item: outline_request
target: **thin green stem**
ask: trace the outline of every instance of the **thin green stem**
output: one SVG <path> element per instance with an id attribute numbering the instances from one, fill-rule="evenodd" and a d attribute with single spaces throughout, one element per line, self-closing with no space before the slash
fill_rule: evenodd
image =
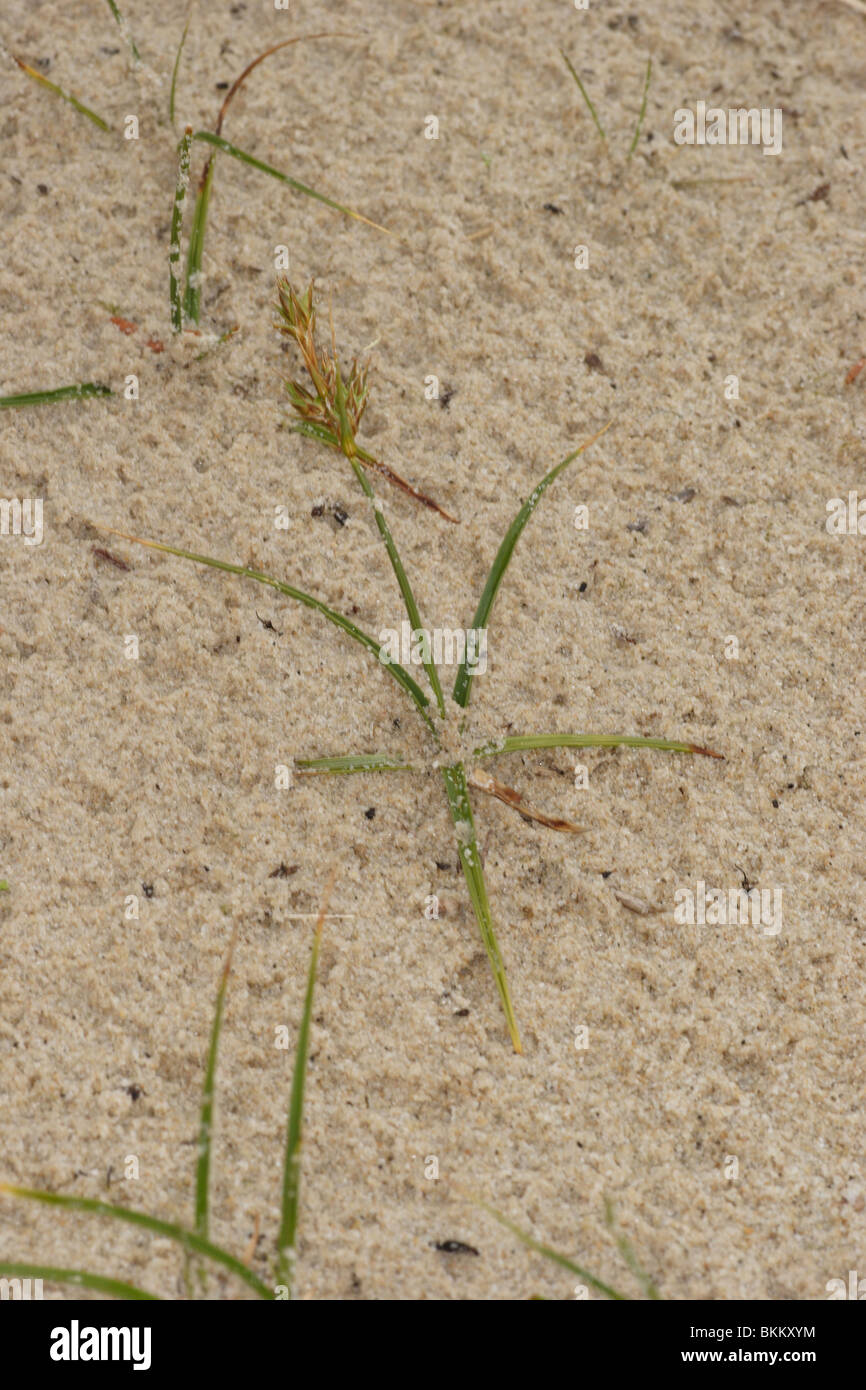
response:
<path id="1" fill-rule="evenodd" d="M 442 769 L 452 820 L 455 828 L 458 853 L 481 935 L 501 1000 L 515 1053 L 522 1054 L 523 1049 L 508 987 L 505 965 L 496 937 L 489 904 L 466 779 L 464 764 L 459 762 Z"/>
<path id="2" fill-rule="evenodd" d="M 309 1048 L 309 1040 L 315 984 L 322 930 L 327 903 L 327 892 L 326 901 L 320 913 L 315 929 L 303 1011 L 298 1037 L 288 1113 L 283 1175 L 281 1217 L 277 1248 L 277 1285 L 285 1288 L 290 1299 L 293 1293 L 299 1203 L 304 1094 Z"/>
<path id="3" fill-rule="evenodd" d="M 498 550 L 489 574 L 473 620 L 473 629 L 485 629 L 500 584 L 511 559 L 519 537 L 545 491 L 552 483 L 569 465 L 606 432 L 610 425 L 606 426 L 560 462 L 538 483 L 513 520 Z M 467 652 L 464 662 L 459 668 L 453 691 L 453 698 L 458 705 L 465 708 L 469 701 L 474 671 Z"/>
<path id="4" fill-rule="evenodd" d="M 108 5 L 123 35 L 130 47 L 133 58 L 136 63 L 140 63 L 141 59 L 138 49 L 127 24 L 118 8 L 115 0 L 107 0 Z"/>
<path id="5" fill-rule="evenodd" d="M 648 60 L 642 102 L 634 135 L 628 153 L 628 157 L 631 158 L 637 146 L 639 139 L 645 116 L 652 69 L 652 60 L 650 56 Z"/>
<path id="6" fill-rule="evenodd" d="M 350 620 L 312 596 L 284 582 L 254 570 L 159 542 L 129 535 L 113 528 L 96 526 L 96 528 L 143 546 L 249 579 L 272 588 L 322 615 L 331 623 L 345 632 L 374 655 L 381 666 L 411 697 L 426 725 L 435 733 L 434 725 L 427 711 L 429 703 L 427 697 L 410 675 L 399 663 L 392 661 L 385 663 L 380 660 L 381 644 L 360 629 Z"/>
<path id="7" fill-rule="evenodd" d="M 110 387 L 97 383 L 87 382 L 54 389 L 11 395 L 0 397 L 0 409 L 7 409 L 27 407 L 35 405 L 56 403 L 62 401 L 111 396 L 113 393 Z"/>
<path id="8" fill-rule="evenodd" d="M 184 303 L 185 316 L 187 321 L 198 327 L 200 321 L 203 250 L 214 170 L 213 160 L 209 159 L 197 193 L 190 232 L 187 256 L 186 285 Z"/>
<path id="9" fill-rule="evenodd" d="M 189 182 L 190 158 L 192 127 L 188 125 L 178 147 L 178 173 L 171 222 L 169 257 L 170 299 L 172 330 L 176 333 L 182 330 L 182 303 L 177 271 L 181 256 L 181 238 L 184 200 Z"/>
<path id="10" fill-rule="evenodd" d="M 701 755 L 719 758 L 724 756 L 690 742 L 623 734 L 612 734 L 552 733 L 504 737 L 486 744 L 474 750 L 474 756 L 481 758 L 494 757 L 506 753 L 563 747 L 598 747 L 605 748 L 624 746 Z"/>
<path id="11" fill-rule="evenodd" d="M 337 211 L 387 234 L 391 234 L 387 229 L 365 217 L 361 214 L 317 192 L 308 186 L 279 171 L 273 167 L 238 148 L 220 136 L 208 131 L 201 130 L 194 133 L 193 139 L 204 142 L 242 162 L 267 174 L 281 182 Z"/>
<path id="12" fill-rule="evenodd" d="M 369 500 L 378 529 L 383 541 L 403 598 L 408 616 L 414 630 L 422 629 L 423 625 L 415 598 L 381 505 L 358 458 L 352 455 L 347 455 L 360 486 Z M 432 659 L 428 658 L 422 662 L 436 699 L 440 715 L 444 718 L 445 710 L 443 693 L 436 666 Z"/>
<path id="13" fill-rule="evenodd" d="M 602 141 L 607 139 L 594 106 L 577 72 L 565 52 L 560 49 L 560 52 L 588 108 Z"/>
<path id="14" fill-rule="evenodd" d="M 392 771 L 402 770 L 417 771 L 416 767 L 386 754 L 361 754 L 357 755 L 345 755 L 315 759 L 294 759 L 294 767 L 304 775 L 327 774 L 349 774 L 365 772 Z"/>
<path id="15" fill-rule="evenodd" d="M 78 112 L 84 116 L 104 131 L 109 131 L 110 127 L 104 119 L 81 102 L 71 93 L 51 81 L 13 54 L 13 57 L 19 68 L 35 81 L 69 104 Z"/>
<path id="16" fill-rule="evenodd" d="M 613 1206 L 609 1199 L 605 1197 L 605 1218 L 607 1226 L 613 1236 L 622 1257 L 635 1277 L 641 1285 L 650 1300 L 660 1300 L 661 1296 L 657 1287 L 649 1274 L 641 1266 L 625 1233 L 617 1230 Z"/>
<path id="17" fill-rule="evenodd" d="M 192 14 L 192 1 L 189 7 L 185 24 L 177 51 L 173 68 L 170 90 L 169 115 L 173 126 L 175 118 L 175 107 L 176 87 L 181 59 L 188 32 Z"/>
<path id="18" fill-rule="evenodd" d="M 199 1236 L 208 1239 L 209 1211 L 209 1187 L 214 1094 L 219 1041 L 222 1024 L 225 998 L 237 934 L 234 929 L 219 982 L 213 1019 L 201 1103 L 196 1174 L 195 1211 L 195 1230 Z"/>
<path id="19" fill-rule="evenodd" d="M 538 1241 L 494 1208 L 480 1201 L 478 1204 L 521 1241 L 524 1245 L 579 1277 L 592 1287 L 612 1300 L 621 1301 L 631 1301 L 628 1296 L 619 1292 L 595 1277 L 581 1266 L 544 1244 Z"/>

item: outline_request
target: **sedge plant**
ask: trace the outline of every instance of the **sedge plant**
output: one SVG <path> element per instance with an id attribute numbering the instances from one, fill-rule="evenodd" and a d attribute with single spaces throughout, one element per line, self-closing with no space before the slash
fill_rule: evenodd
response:
<path id="1" fill-rule="evenodd" d="M 248 567 L 104 527 L 97 527 L 139 544 L 263 584 L 321 615 L 365 650 L 400 688 L 427 732 L 432 765 L 440 771 L 465 882 L 515 1052 L 523 1051 L 507 978 L 505 962 L 496 935 L 479 848 L 470 788 L 497 797 L 527 818 L 558 831 L 575 832 L 580 828 L 563 819 L 545 815 L 529 805 L 520 793 L 491 776 L 479 764 L 490 758 L 540 749 L 624 746 L 721 757 L 691 742 L 629 734 L 605 734 L 565 731 L 528 733 L 492 739 L 478 747 L 464 748 L 462 740 L 475 672 L 474 655 L 467 647 L 447 703 L 438 669 L 429 650 L 419 649 L 429 688 L 426 692 L 399 662 L 384 654 L 381 644 L 342 613 L 294 585 Z M 414 635 L 425 632 L 419 607 L 380 501 L 374 492 L 369 473 L 378 473 L 425 504 L 441 512 L 437 503 L 416 491 L 358 444 L 357 437 L 369 396 L 368 368 L 354 361 L 348 370 L 340 366 L 335 350 L 317 343 L 313 286 L 299 294 L 285 277 L 277 281 L 279 329 L 295 343 L 307 372 L 309 384 L 291 380 L 286 385 L 295 420 L 293 430 L 345 457 L 368 504 L 395 576 Z M 497 551 L 475 613 L 472 628 L 485 631 L 498 592 L 520 536 L 548 488 L 606 430 L 607 426 L 561 460 L 539 481 L 512 521 Z M 360 751 L 294 761 L 302 775 L 410 771 L 414 767 L 405 757 L 389 752 Z"/>
<path id="2" fill-rule="evenodd" d="M 315 982 L 323 927 L 333 874 L 316 922 L 288 1104 L 282 1175 L 280 1215 L 270 1280 L 263 1279 L 249 1267 L 253 1248 L 241 1259 L 209 1238 L 211 1156 L 216 1069 L 226 994 L 237 932 L 233 932 L 219 984 L 210 1035 L 200 1109 L 194 1195 L 194 1221 L 191 1227 L 167 1221 L 131 1208 L 98 1200 L 0 1182 L 0 1194 L 70 1212 L 78 1212 L 141 1228 L 153 1235 L 171 1240 L 183 1252 L 186 1267 L 193 1260 L 199 1267 L 202 1288 L 206 1290 L 205 1269 L 214 1266 L 237 1279 L 262 1300 L 286 1300 L 293 1296 L 299 1209 L 303 1107 Z M 47 1282 L 85 1288 L 121 1299 L 152 1300 L 161 1297 L 140 1287 L 85 1269 L 60 1268 L 39 1263 L 0 1260 L 0 1276 L 22 1279 L 37 1278 Z M 186 1268 L 186 1288 L 191 1296 L 193 1286 Z"/>

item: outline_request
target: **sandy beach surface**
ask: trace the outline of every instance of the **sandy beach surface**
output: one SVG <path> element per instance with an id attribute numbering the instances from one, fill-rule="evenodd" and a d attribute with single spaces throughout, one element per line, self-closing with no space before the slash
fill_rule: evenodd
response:
<path id="1" fill-rule="evenodd" d="M 211 1235 L 271 1279 L 288 1092 L 316 910 L 336 869 L 317 987 L 308 1075 L 297 1293 L 301 1299 L 572 1299 L 575 1277 L 528 1251 L 476 1204 L 482 1199 L 619 1290 L 642 1296 L 605 1223 L 605 1200 L 665 1299 L 825 1299 L 828 1280 L 866 1271 L 863 1036 L 866 893 L 864 670 L 864 391 L 866 88 L 866 15 L 846 3 L 493 3 L 213 3 L 193 14 L 170 125 L 169 86 L 186 7 L 157 0 L 122 5 L 143 61 L 137 69 L 106 5 L 7 2 L 2 20 L 0 394 L 99 381 L 113 396 L 0 412 L 0 498 L 43 501 L 42 543 L 0 535 L 0 880 L 0 1180 L 134 1206 L 169 1220 L 191 1222 L 200 1091 L 217 983 L 233 929 L 238 930 L 216 1084 Z M 276 592 L 98 532 L 93 522 L 264 570 L 317 595 L 375 636 L 405 616 L 372 516 L 344 457 L 292 432 L 284 379 L 300 375 L 296 352 L 273 331 L 277 247 L 299 287 L 314 277 L 326 337 L 330 304 L 341 358 L 371 355 L 371 397 L 360 442 L 461 519 L 456 527 L 372 476 L 429 626 L 468 627 L 498 545 L 519 506 L 548 468 L 610 421 L 610 430 L 549 489 L 518 545 L 489 623 L 487 671 L 475 680 L 466 741 L 552 731 L 651 733 L 712 747 L 724 760 L 634 749 L 557 749 L 499 756 L 484 766 L 538 808 L 582 827 L 562 835 L 477 792 L 473 800 L 490 901 L 526 1051 L 515 1056 L 464 883 L 432 740 L 393 680 L 317 615 Z M 327 33 L 264 60 L 232 102 L 221 133 L 244 150 L 389 229 L 386 236 L 219 154 L 204 253 L 200 336 L 171 341 L 167 262 L 180 130 L 212 129 L 228 85 L 261 50 L 291 35 Z M 176 1247 L 141 1230 L 0 1197 L 0 1259 L 90 1268 L 176 1299 L 186 1295 Z M 782 111 L 782 148 L 676 144 L 675 113 L 698 103 Z M 780 907 L 771 924 L 679 922 L 684 895 L 740 889 L 745 879 Z M 274 781 L 295 758 L 377 751 L 407 756 L 419 771 Z M 105 133 L 16 68 L 11 53 L 77 96 L 111 125 Z M 853 534 L 828 532 L 827 502 L 853 494 Z M 579 71 L 607 137 L 602 142 L 559 49 Z M 641 138 L 629 159 L 649 56 L 653 65 Z M 210 1297 L 251 1297 L 243 1284 L 212 1276 Z"/>

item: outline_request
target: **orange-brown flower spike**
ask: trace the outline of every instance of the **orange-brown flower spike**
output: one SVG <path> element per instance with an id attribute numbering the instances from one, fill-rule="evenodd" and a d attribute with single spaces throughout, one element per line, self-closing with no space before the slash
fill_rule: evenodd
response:
<path id="1" fill-rule="evenodd" d="M 414 488 L 389 467 L 374 458 L 357 444 L 356 435 L 365 411 L 369 394 L 369 370 L 367 364 L 353 360 L 351 370 L 344 376 L 337 359 L 336 348 L 317 347 L 315 337 L 314 286 L 312 280 L 303 294 L 297 293 L 287 276 L 277 279 L 278 308 L 280 317 L 276 327 L 296 344 L 313 387 L 315 395 L 295 380 L 286 381 L 286 387 L 292 407 L 301 422 L 294 428 L 340 450 L 351 462 L 376 471 L 393 485 L 453 523 L 457 520 L 432 499 Z"/>

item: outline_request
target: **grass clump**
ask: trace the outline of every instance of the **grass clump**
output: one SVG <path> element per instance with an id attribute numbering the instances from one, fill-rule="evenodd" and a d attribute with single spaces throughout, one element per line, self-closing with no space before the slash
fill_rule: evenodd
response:
<path id="1" fill-rule="evenodd" d="M 263 584 L 314 610 L 362 646 L 400 687 L 424 725 L 430 740 L 430 764 L 441 772 L 462 871 L 515 1051 L 523 1049 L 487 893 L 469 788 L 495 796 L 529 819 L 558 830 L 578 831 L 570 822 L 535 811 L 517 792 L 474 765 L 477 760 L 539 748 L 625 746 L 718 757 L 695 743 L 629 734 L 532 733 L 493 740 L 466 754 L 461 742 L 475 672 L 468 644 L 447 707 L 437 666 L 428 652 L 422 661 L 430 689 L 429 696 L 397 660 L 383 657 L 380 643 L 320 599 L 268 574 L 158 541 L 115 532 L 136 543 Z M 295 342 L 309 378 L 309 386 L 291 379 L 286 386 L 295 418 L 294 430 L 344 455 L 369 503 L 413 629 L 424 629 L 419 608 L 387 520 L 367 474 L 374 471 L 425 505 L 442 512 L 437 502 L 418 492 L 360 446 L 356 438 L 369 396 L 368 370 L 354 361 L 348 370 L 340 365 L 335 351 L 318 346 L 312 283 L 302 295 L 285 279 L 278 281 L 279 328 Z M 475 629 L 485 629 L 499 589 L 520 535 L 548 488 L 605 431 L 606 427 L 565 457 L 541 479 L 515 517 L 496 554 L 472 623 Z M 412 768 L 405 758 L 378 750 L 295 761 L 302 774 L 404 771 Z"/>
<path id="2" fill-rule="evenodd" d="M 289 1300 L 293 1295 L 296 1235 L 298 1222 L 304 1086 L 308 1058 L 310 1025 L 322 929 L 333 879 L 332 875 L 315 928 L 304 1003 L 296 1050 L 288 1109 L 283 1165 L 281 1216 L 273 1267 L 273 1283 L 268 1283 L 248 1267 L 249 1256 L 241 1259 L 209 1240 L 209 1199 L 215 1077 L 225 998 L 236 938 L 233 933 L 218 987 L 201 1100 L 198 1139 L 193 1228 L 168 1222 L 136 1210 L 96 1200 L 0 1183 L 0 1194 L 70 1211 L 75 1211 L 141 1227 L 155 1236 L 165 1237 L 180 1247 L 188 1264 L 192 1258 L 199 1264 L 202 1287 L 206 1287 L 203 1266 L 216 1265 L 250 1288 L 260 1298 L 267 1300 Z M 0 1276 L 30 1278 L 86 1288 L 122 1299 L 153 1299 L 161 1297 L 141 1288 L 83 1269 L 63 1269 L 34 1262 L 0 1261 Z M 191 1283 L 187 1277 L 187 1289 L 191 1297 Z"/>

